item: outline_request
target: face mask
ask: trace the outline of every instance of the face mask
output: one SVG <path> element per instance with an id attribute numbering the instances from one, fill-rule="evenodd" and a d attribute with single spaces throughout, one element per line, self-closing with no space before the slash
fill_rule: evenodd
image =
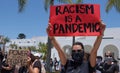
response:
<path id="1" fill-rule="evenodd" d="M 72 50 L 72 59 L 76 62 L 82 63 L 83 62 L 84 52 L 85 51 L 81 51 L 73 52 Z"/>
<path id="2" fill-rule="evenodd" d="M 97 64 L 101 62 L 101 59 L 97 59 L 96 62 Z"/>

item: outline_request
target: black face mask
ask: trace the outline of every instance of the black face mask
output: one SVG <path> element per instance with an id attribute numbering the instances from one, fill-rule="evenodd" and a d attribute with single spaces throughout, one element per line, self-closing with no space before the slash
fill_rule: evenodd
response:
<path id="1" fill-rule="evenodd" d="M 76 63 L 81 64 L 82 64 L 84 56 L 84 51 L 80 51 L 74 52 L 72 50 L 72 58 Z"/>

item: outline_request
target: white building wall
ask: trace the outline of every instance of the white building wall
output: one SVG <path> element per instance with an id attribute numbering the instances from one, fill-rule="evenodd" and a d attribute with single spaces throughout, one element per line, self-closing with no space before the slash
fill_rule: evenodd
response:
<path id="1" fill-rule="evenodd" d="M 118 57 L 120 57 L 120 40 L 118 39 L 103 39 L 97 53 L 97 55 L 102 56 L 103 56 L 103 49 L 108 45 L 113 45 L 117 47 L 119 51 L 119 53 Z M 65 40 L 64 38 L 64 41 L 62 37 L 60 41 L 59 39 L 58 42 L 59 42 L 61 47 L 64 47 L 66 45 L 70 45 L 71 47 L 72 43 L 72 40 L 68 39 L 70 40 Z M 85 40 L 87 39 L 83 39 L 79 41 L 81 42 L 85 45 L 88 45 L 93 46 L 93 45 L 95 41 L 95 39 L 92 39 L 88 40 L 90 39 Z M 53 49 L 51 53 L 53 54 L 51 56 L 52 58 L 57 57 L 57 59 L 59 59 L 57 51 L 54 49 Z"/>

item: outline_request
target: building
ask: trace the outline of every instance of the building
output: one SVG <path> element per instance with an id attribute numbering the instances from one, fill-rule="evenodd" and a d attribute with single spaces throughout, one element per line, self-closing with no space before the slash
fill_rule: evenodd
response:
<path id="1" fill-rule="evenodd" d="M 105 57 L 104 56 L 105 52 L 109 51 L 108 50 L 112 52 L 115 58 L 115 59 L 120 58 L 120 32 L 119 34 L 120 28 L 107 28 L 105 31 L 103 39 L 99 49 L 97 55 Z M 41 37 L 36 37 L 29 39 L 11 39 L 11 42 L 7 43 L 6 45 L 6 49 L 9 50 L 10 48 L 10 44 L 16 44 L 20 47 L 26 47 L 33 46 L 37 47 L 38 43 L 41 42 L 47 43 L 47 36 L 39 36 Z M 71 50 L 70 52 L 72 43 L 72 37 L 56 37 L 56 38 L 67 55 L 68 59 L 70 56 L 69 56 L 71 52 Z M 85 50 L 86 52 L 90 52 L 95 40 L 96 36 L 79 36 L 81 37 L 77 37 L 76 36 L 75 41 L 79 41 L 83 43 L 85 46 Z M 57 52 L 53 47 L 51 55 L 52 58 L 57 57 L 58 60 L 59 58 Z"/>
<path id="2" fill-rule="evenodd" d="M 16 48 L 27 48 L 33 46 L 37 48 L 39 43 L 42 42 L 42 43 L 46 43 L 47 41 L 47 36 L 45 37 L 46 36 L 41 37 L 43 36 L 39 37 L 34 37 L 30 39 L 11 39 L 10 42 L 6 43 L 6 51 L 8 51 L 10 49 L 15 49 L 15 48 L 11 48 L 11 46 L 9 45 L 14 44 L 18 46 Z"/>

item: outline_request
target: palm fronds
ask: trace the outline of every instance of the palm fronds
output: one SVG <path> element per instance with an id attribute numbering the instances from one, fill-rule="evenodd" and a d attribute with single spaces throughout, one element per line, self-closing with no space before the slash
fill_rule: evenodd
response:
<path id="1" fill-rule="evenodd" d="M 19 10 L 19 12 L 22 12 L 23 11 L 25 6 L 27 2 L 27 0 L 18 0 Z"/>
<path id="2" fill-rule="evenodd" d="M 120 0 L 108 0 L 106 8 L 106 12 L 109 12 L 110 9 L 112 9 L 112 7 L 115 7 L 118 12 L 120 12 Z"/>
<path id="3" fill-rule="evenodd" d="M 44 5 L 45 11 L 47 11 L 49 7 L 49 6 L 54 4 L 54 0 L 45 0 Z"/>
<path id="4" fill-rule="evenodd" d="M 76 3 L 83 3 L 83 0 L 77 0 Z"/>

